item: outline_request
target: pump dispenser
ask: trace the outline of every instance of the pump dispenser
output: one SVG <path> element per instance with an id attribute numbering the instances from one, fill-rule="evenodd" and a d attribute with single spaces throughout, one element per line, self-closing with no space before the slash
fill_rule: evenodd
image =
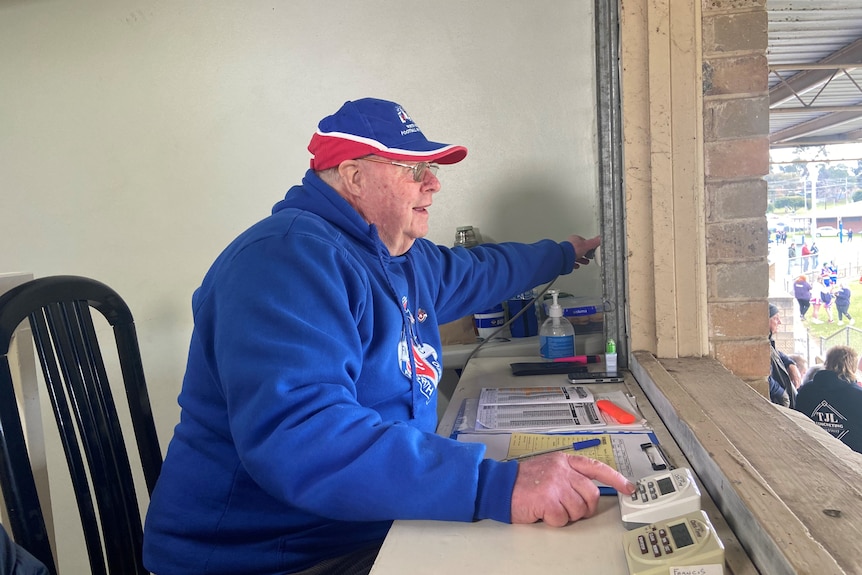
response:
<path id="1" fill-rule="evenodd" d="M 575 356 L 575 336 L 574 329 L 571 323 L 563 317 L 562 308 L 558 302 L 558 290 L 548 290 L 553 302 L 549 308 L 548 317 L 543 324 L 539 332 L 540 340 L 540 354 L 542 358 L 552 360 L 558 358 Z"/>

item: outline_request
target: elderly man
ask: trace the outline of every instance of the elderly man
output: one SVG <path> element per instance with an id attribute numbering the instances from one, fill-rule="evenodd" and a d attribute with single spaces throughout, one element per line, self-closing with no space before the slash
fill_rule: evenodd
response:
<path id="1" fill-rule="evenodd" d="M 336 113 L 323 119 L 310 141 L 311 167 L 299 185 L 291 188 L 269 216 L 239 236 L 216 260 L 193 297 L 194 328 L 180 401 L 182 411 L 146 518 L 144 558 L 147 568 L 159 574 L 298 573 L 367 573 L 393 519 L 476 520 L 563 525 L 595 513 L 599 494 L 594 478 L 628 495 L 635 487 L 615 470 L 595 460 L 557 453 L 514 463 L 484 459 L 484 445 L 459 442 L 435 435 L 437 387 L 443 367 L 438 325 L 480 310 L 575 269 L 601 241 L 573 235 L 566 241 L 543 240 L 533 244 L 504 243 L 467 249 L 437 246 L 427 240 L 429 209 L 441 185 L 436 176 L 438 164 L 454 164 L 466 157 L 466 148 L 429 141 L 403 107 L 393 102 L 368 98 L 345 103 Z"/>

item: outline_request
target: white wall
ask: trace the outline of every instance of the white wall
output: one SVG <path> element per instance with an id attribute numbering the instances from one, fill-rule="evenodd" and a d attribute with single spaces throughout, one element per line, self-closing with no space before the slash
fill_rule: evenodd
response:
<path id="1" fill-rule="evenodd" d="M 268 1 L 0 0 L 0 230 L 7 246 L 0 253 L 0 272 L 29 271 L 36 275 L 79 274 L 105 281 L 127 299 L 135 314 L 163 448 L 179 415 L 176 404 L 190 331 L 190 297 L 212 260 L 237 233 L 264 216 L 308 167 L 307 143 L 320 118 L 335 111 L 346 100 L 373 95 L 403 104 L 429 138 L 468 146 L 467 161 L 441 170 L 442 189 L 432 209 L 430 240 L 451 245 L 456 225 L 477 225 L 487 240 L 502 241 L 598 234 L 592 2 L 573 0 L 458 0 Z M 592 266 L 557 282 L 563 290 L 592 295 L 601 294 L 599 271 Z"/>

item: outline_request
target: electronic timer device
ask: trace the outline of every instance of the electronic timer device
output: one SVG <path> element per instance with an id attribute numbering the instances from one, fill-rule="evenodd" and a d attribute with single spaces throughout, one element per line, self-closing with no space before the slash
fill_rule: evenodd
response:
<path id="1" fill-rule="evenodd" d="M 724 575 L 724 545 L 718 537 L 706 513 L 702 509 L 673 519 L 656 522 L 625 533 L 623 537 L 623 544 L 630 575 L 667 575 L 671 573 L 713 575 Z"/>
<path id="2" fill-rule="evenodd" d="M 657 522 L 696 511 L 701 509 L 701 495 L 690 469 L 682 467 L 656 473 L 642 478 L 636 482 L 636 490 L 632 495 L 618 494 L 623 524 L 629 530 L 643 525 Z"/>

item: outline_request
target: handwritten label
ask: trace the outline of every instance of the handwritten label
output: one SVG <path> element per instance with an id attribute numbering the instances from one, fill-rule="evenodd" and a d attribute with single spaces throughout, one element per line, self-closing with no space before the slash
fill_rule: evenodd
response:
<path id="1" fill-rule="evenodd" d="M 673 566 L 669 568 L 669 575 L 723 575 L 723 565 L 719 564 L 711 564 L 709 565 L 696 565 L 680 567 Z"/>

